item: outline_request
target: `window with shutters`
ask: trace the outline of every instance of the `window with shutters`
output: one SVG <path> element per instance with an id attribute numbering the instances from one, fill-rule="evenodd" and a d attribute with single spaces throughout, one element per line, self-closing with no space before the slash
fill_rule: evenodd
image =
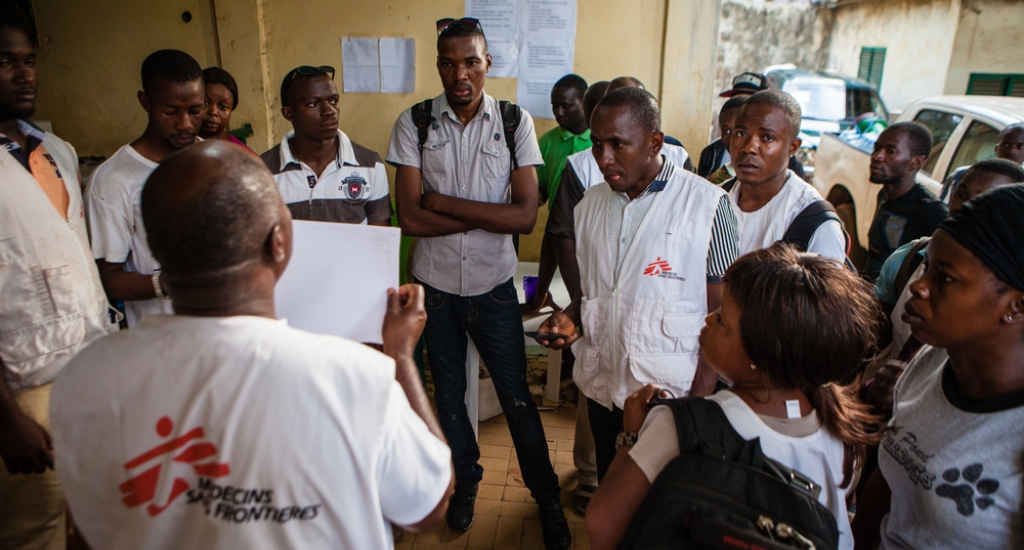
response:
<path id="1" fill-rule="evenodd" d="M 984 95 L 1003 96 L 1024 97 L 1024 74 L 997 74 L 971 73 L 966 94 L 971 95 Z"/>
<path id="2" fill-rule="evenodd" d="M 862 47 L 861 49 L 858 73 L 858 78 L 868 82 L 880 88 L 883 72 L 886 48 L 882 47 Z"/>

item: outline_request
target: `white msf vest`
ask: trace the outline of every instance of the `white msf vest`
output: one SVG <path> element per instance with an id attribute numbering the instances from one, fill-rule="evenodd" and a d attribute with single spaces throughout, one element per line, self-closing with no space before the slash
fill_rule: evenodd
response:
<path id="1" fill-rule="evenodd" d="M 614 253 L 609 249 L 606 222 L 607 209 L 614 206 L 615 193 L 606 182 L 589 189 L 575 210 L 575 228 L 582 294 L 581 311 L 583 336 L 573 347 L 577 359 L 572 376 L 583 394 L 607 407 L 622 407 L 627 396 L 647 383 L 655 383 L 681 397 L 687 394 L 694 378 L 699 352 L 698 337 L 707 313 L 707 258 L 714 216 L 724 191 L 676 165 L 664 189 L 658 192 L 627 253 L 616 282 Z"/>
<path id="2" fill-rule="evenodd" d="M 77 157 L 72 147 L 48 133 L 44 145 L 58 167 L 69 194 L 68 220 L 62 218 L 30 172 L 5 150 L 0 149 L 0 181 L 4 182 L 0 196 L 0 356 L 6 368 L 2 374 L 13 391 L 25 390 L 51 382 L 66 362 L 86 344 L 117 327 L 110 323 L 107 301 L 89 245 L 78 174 Z"/>

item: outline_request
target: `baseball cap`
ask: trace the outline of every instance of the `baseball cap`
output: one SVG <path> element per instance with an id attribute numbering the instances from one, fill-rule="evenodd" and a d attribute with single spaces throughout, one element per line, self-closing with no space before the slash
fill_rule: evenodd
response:
<path id="1" fill-rule="evenodd" d="M 737 93 L 747 93 L 752 94 L 769 88 L 766 77 L 761 74 L 749 72 L 745 72 L 733 78 L 732 84 L 732 88 L 721 93 L 719 97 L 731 97 Z"/>

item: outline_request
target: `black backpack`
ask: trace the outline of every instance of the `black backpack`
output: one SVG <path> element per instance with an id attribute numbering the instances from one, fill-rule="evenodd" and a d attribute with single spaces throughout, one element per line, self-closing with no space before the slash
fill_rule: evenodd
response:
<path id="1" fill-rule="evenodd" d="M 518 128 L 522 118 L 522 110 L 518 105 L 504 100 L 499 100 L 499 108 L 502 119 L 505 142 L 511 155 L 512 169 L 518 169 L 519 165 L 516 155 L 516 142 L 515 133 Z M 433 99 L 428 99 L 412 107 L 412 118 L 418 132 L 418 146 L 422 156 L 422 149 L 428 137 L 429 130 L 432 125 L 436 128 L 436 120 L 432 113 Z"/>
<path id="2" fill-rule="evenodd" d="M 668 405 L 674 414 L 680 445 L 680 456 L 673 459 L 657 477 L 633 517 L 619 548 L 652 550 L 685 548 L 712 549 L 762 548 L 768 550 L 788 550 L 794 548 L 833 550 L 838 547 L 839 534 L 835 516 L 816 499 L 822 488 L 798 472 L 764 456 L 758 438 L 747 442 L 733 428 L 717 402 L 699 398 L 657 400 L 652 405 Z"/>
<path id="3" fill-rule="evenodd" d="M 780 241 L 796 246 L 800 250 L 806 252 L 810 241 L 817 229 L 824 223 L 830 220 L 838 221 L 843 231 L 845 243 L 845 251 L 844 266 L 856 275 L 857 270 L 849 258 L 852 242 L 851 238 L 845 228 L 834 207 L 826 200 L 820 199 L 811 203 L 801 211 L 787 229 Z M 730 193 L 737 181 L 735 177 L 722 184 L 723 191 Z"/>

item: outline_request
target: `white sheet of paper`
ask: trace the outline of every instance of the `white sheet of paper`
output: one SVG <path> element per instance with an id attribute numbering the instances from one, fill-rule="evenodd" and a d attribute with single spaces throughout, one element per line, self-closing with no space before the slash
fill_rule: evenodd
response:
<path id="1" fill-rule="evenodd" d="M 341 39 L 341 44 L 343 67 L 343 89 L 344 93 L 363 92 L 370 92 L 379 93 L 381 89 L 380 58 L 378 44 L 378 38 L 358 38 L 346 37 Z"/>
<path id="2" fill-rule="evenodd" d="M 276 286 L 275 303 L 277 317 L 287 319 L 290 326 L 316 333 L 337 335 L 359 342 L 381 344 L 382 340 L 382 324 L 386 308 L 387 288 L 398 288 L 401 229 L 351 224 L 303 221 L 295 220 L 293 224 L 293 254 L 288 267 Z"/>
<path id="3" fill-rule="evenodd" d="M 395 38 L 383 37 L 379 39 L 381 93 L 415 93 L 415 38 Z"/>
<path id="4" fill-rule="evenodd" d="M 517 103 L 524 109 L 535 119 L 554 119 L 551 103 L 550 94 L 556 80 L 529 80 L 520 76 L 517 83 Z"/>
<path id="5" fill-rule="evenodd" d="M 487 38 L 488 50 L 492 57 L 493 62 L 489 77 L 512 78 L 518 75 L 518 59 L 521 30 L 520 25 L 520 15 L 521 7 L 518 0 L 465 0 L 465 16 L 478 19 Z"/>

